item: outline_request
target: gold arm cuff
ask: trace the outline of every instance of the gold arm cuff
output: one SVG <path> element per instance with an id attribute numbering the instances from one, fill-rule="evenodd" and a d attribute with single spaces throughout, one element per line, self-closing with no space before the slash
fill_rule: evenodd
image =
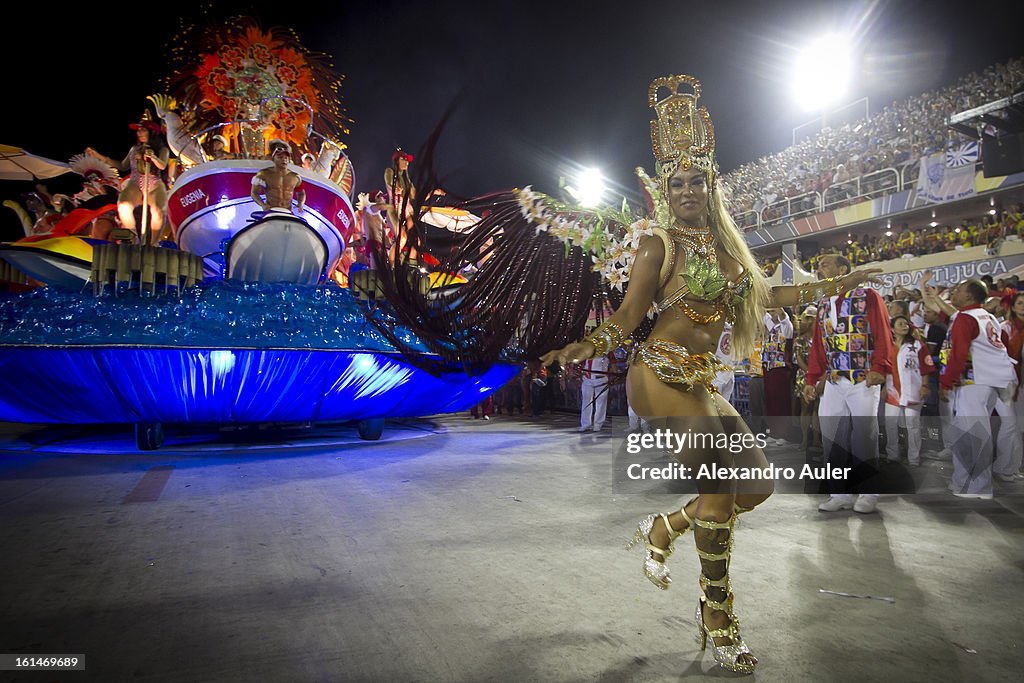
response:
<path id="1" fill-rule="evenodd" d="M 610 322 L 606 322 L 599 327 L 595 332 L 583 340 L 592 344 L 595 348 L 595 357 L 607 354 L 610 351 L 615 350 L 621 347 L 625 341 L 626 335 L 623 329 L 619 325 Z"/>
<path id="2" fill-rule="evenodd" d="M 816 303 L 826 296 L 834 296 L 842 292 L 841 277 L 835 277 L 799 286 L 798 304 L 807 304 Z"/>
<path id="3" fill-rule="evenodd" d="M 595 333 L 595 334 L 583 340 L 590 343 L 595 347 L 594 357 L 605 355 L 609 350 L 609 345 L 607 340 L 602 335 Z"/>

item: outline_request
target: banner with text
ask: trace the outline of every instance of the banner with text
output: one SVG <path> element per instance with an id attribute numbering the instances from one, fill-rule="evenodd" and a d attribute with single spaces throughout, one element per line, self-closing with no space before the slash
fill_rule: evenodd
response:
<path id="1" fill-rule="evenodd" d="M 922 201 L 937 203 L 953 201 L 976 195 L 974 163 L 960 163 L 964 154 L 948 155 L 945 151 L 921 158 L 917 189 L 917 198 Z"/>
<path id="2" fill-rule="evenodd" d="M 998 256 L 986 259 L 954 263 L 929 268 L 933 274 L 933 283 L 947 285 L 955 284 L 965 280 L 989 275 L 996 279 L 1012 274 L 1016 274 L 1024 278 L 1024 254 L 1016 254 L 1003 257 Z M 923 275 L 924 269 L 911 270 L 882 274 L 878 276 L 882 283 L 875 288 L 882 294 L 889 294 L 898 288 L 918 289 Z"/>

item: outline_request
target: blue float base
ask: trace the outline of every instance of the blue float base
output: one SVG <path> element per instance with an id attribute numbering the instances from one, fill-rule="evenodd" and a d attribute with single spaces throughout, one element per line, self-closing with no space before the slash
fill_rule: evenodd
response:
<path id="1" fill-rule="evenodd" d="M 0 350 L 0 420 L 26 423 L 67 424 L 164 422 L 171 423 L 248 423 L 412 417 L 466 410 L 519 373 L 519 366 L 501 363 L 474 377 L 457 371 L 437 377 L 408 363 L 400 355 L 366 351 L 314 350 L 93 347 L 8 347 Z"/>

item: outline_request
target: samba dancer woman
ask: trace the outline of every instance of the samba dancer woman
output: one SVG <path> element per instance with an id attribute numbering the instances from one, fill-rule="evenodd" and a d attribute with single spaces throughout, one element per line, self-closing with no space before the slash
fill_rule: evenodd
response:
<path id="1" fill-rule="evenodd" d="M 648 338 L 635 346 L 626 378 L 629 403 L 645 419 L 662 421 L 675 432 L 736 432 L 747 429 L 732 406 L 714 391 L 712 382 L 722 365 L 713 352 L 726 321 L 733 323 L 732 350 L 737 357 L 748 356 L 767 307 L 799 306 L 845 290 L 870 275 L 862 271 L 834 281 L 770 288 L 727 211 L 714 158 L 714 132 L 706 108 L 696 106 L 701 91 L 699 80 L 689 76 L 671 76 L 655 80 L 649 88 L 649 102 L 659 119 L 652 122 L 652 141 L 658 172 L 653 181 L 638 169 L 656 208 L 653 235 L 641 240 L 635 256 L 625 297 L 617 311 L 589 338 L 543 355 L 542 362 L 578 363 L 619 347 L 642 322 L 653 303 L 659 315 Z M 700 579 L 702 594 L 695 615 L 703 648 L 710 638 L 715 661 L 728 670 L 751 673 L 757 661 L 740 635 L 729 579 L 736 514 L 749 511 L 772 495 L 772 481 L 698 480 L 699 495 L 678 510 L 643 519 L 628 547 L 638 543 L 647 547 L 642 571 L 658 588 L 667 589 L 672 582 L 665 562 L 671 554 L 675 538 L 692 529 L 702 568 Z M 747 468 L 767 468 L 768 462 L 760 449 L 753 448 L 737 453 L 711 448 L 685 451 L 675 456 L 695 473 L 702 464 Z M 663 87 L 671 94 L 659 98 Z"/>

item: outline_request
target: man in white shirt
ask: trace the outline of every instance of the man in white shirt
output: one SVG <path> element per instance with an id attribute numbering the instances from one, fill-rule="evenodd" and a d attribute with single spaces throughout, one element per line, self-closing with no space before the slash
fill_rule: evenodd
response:
<path id="1" fill-rule="evenodd" d="M 940 382 L 943 399 L 951 402 L 953 410 L 953 476 L 949 487 L 956 496 L 991 500 L 993 467 L 998 474 L 1011 475 L 1020 467 L 1020 451 L 1009 447 L 997 449 L 998 457 L 993 465 L 993 434 L 990 416 L 1000 399 L 1007 403 L 1011 398 L 1016 379 L 1013 363 L 1008 356 L 999 321 L 982 307 L 988 292 L 987 286 L 979 280 L 968 280 L 956 286 L 950 295 L 950 303 L 959 310 L 952 317 L 946 344 L 942 352 L 943 367 Z M 1011 410 L 1009 414 L 1001 417 L 1006 434 L 1016 437 L 1016 424 Z"/>
<path id="2" fill-rule="evenodd" d="M 582 376 L 581 422 L 578 431 L 583 432 L 591 430 L 598 433 L 603 427 L 606 417 L 608 398 L 608 392 L 607 388 L 608 380 L 609 359 L 607 354 L 589 359 L 580 365 Z"/>

